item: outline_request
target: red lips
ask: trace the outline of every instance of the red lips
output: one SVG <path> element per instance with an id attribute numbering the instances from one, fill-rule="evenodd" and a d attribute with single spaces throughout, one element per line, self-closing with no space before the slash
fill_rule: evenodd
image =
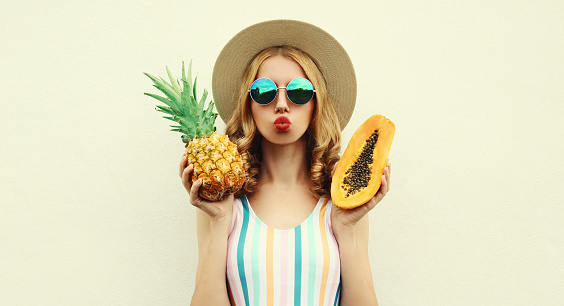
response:
<path id="1" fill-rule="evenodd" d="M 289 128 L 291 123 L 288 117 L 284 116 L 279 116 L 274 122 L 275 127 L 280 131 L 284 131 L 288 129 Z"/>

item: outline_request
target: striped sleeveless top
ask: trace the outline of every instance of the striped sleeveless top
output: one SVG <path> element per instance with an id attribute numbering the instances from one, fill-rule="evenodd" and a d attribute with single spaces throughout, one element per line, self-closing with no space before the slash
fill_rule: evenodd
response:
<path id="1" fill-rule="evenodd" d="M 268 306 L 289 305 L 307 305 L 334 306 L 339 304 L 341 282 L 340 273 L 340 259 L 338 246 L 332 231 L 330 213 L 333 204 L 330 199 L 321 198 L 313 211 L 303 223 L 294 228 L 285 230 L 275 229 L 263 223 L 254 213 L 246 196 L 234 200 L 233 221 L 228 241 L 227 262 L 227 278 L 229 295 L 232 305 L 264 305 Z"/>

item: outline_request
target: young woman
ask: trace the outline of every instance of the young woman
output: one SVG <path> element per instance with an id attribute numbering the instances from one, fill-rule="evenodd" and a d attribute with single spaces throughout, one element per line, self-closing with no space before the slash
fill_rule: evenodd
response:
<path id="1" fill-rule="evenodd" d="M 192 305 L 363 305 L 377 305 L 368 255 L 368 212 L 388 193 L 390 178 L 390 163 L 384 170 L 381 189 L 369 202 L 353 210 L 343 210 L 333 206 L 330 197 L 331 174 L 339 158 L 340 132 L 352 114 L 356 92 L 356 83 L 350 59 L 337 41 L 324 31 L 310 24 L 289 20 L 276 20 L 257 24 L 242 31 L 225 46 L 214 67 L 214 96 L 219 113 L 227 123 L 227 134 L 241 153 L 248 173 L 243 190 L 221 202 L 208 202 L 198 197 L 199 179 L 192 184 L 190 179 L 193 169 L 184 156 L 180 163 L 180 176 L 194 206 L 198 207 L 198 237 L 199 259 Z"/>

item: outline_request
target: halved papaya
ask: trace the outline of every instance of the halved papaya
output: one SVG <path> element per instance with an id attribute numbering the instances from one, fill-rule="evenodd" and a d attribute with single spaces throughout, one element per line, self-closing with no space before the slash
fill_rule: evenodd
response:
<path id="1" fill-rule="evenodd" d="M 386 166 L 390 149 L 395 131 L 395 124 L 384 116 L 380 115 L 374 115 L 362 124 L 353 135 L 343 155 L 338 163 L 332 179 L 331 192 L 332 201 L 338 207 L 346 209 L 351 209 L 359 206 L 370 200 L 378 191 L 380 187 L 383 170 Z"/>

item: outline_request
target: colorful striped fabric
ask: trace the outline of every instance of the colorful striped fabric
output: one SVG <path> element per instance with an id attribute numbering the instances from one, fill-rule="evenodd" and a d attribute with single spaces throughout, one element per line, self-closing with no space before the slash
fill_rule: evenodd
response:
<path id="1" fill-rule="evenodd" d="M 246 197 L 244 196 L 234 201 L 233 224 L 228 242 L 227 269 L 227 277 L 229 293 L 232 305 L 264 305 L 268 306 L 289 305 L 322 305 L 332 306 L 339 305 L 340 289 L 340 261 L 338 245 L 332 232 L 330 214 L 332 203 L 329 199 L 320 199 L 311 215 L 301 224 L 293 229 L 283 230 L 274 229 L 263 223 L 254 213 Z"/>

